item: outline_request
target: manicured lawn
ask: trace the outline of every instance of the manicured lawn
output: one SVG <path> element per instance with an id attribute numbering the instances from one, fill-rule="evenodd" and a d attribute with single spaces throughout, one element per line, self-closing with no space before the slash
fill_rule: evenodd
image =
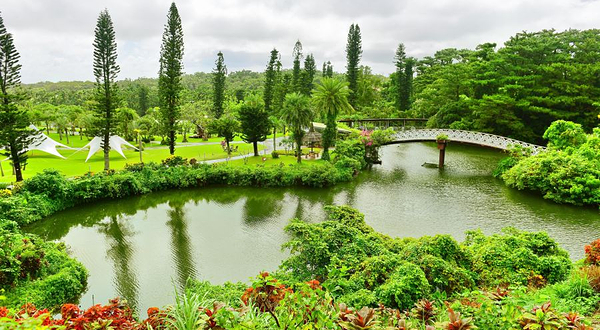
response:
<path id="1" fill-rule="evenodd" d="M 280 155 L 279 158 L 275 159 L 270 155 L 261 156 L 255 157 L 257 156 L 251 156 L 244 159 L 240 159 L 229 161 L 226 163 L 222 163 L 232 166 L 256 165 L 260 164 L 271 165 L 278 165 L 282 164 L 286 165 L 293 164 L 297 164 L 297 158 L 292 155 Z M 306 156 L 302 156 L 302 164 L 307 164 L 311 165 L 323 162 L 319 159 L 314 159 L 306 158 Z"/>
<path id="2" fill-rule="evenodd" d="M 76 176 L 81 175 L 89 171 L 96 172 L 102 171 L 104 167 L 104 161 L 102 151 L 98 151 L 86 164 L 87 149 L 79 151 L 61 149 L 60 152 L 68 159 L 62 159 L 39 151 L 35 151 L 30 154 L 28 164 L 24 173 L 24 177 L 28 178 L 47 168 L 54 168 L 60 171 L 67 176 Z M 190 146 L 176 146 L 175 154 L 189 159 L 194 157 L 199 161 L 215 159 L 226 158 L 227 155 L 219 144 L 212 145 Z M 125 149 L 124 152 L 127 159 L 122 158 L 117 152 L 111 151 L 110 163 L 112 169 L 122 169 L 126 163 L 139 163 L 139 153 L 133 150 Z M 143 162 L 159 162 L 169 156 L 169 149 L 164 147 L 162 148 L 147 148 L 143 153 Z M 8 161 L 3 161 L 2 165 L 5 173 L 5 177 L 0 177 L 0 182 L 10 182 L 14 180 Z M 237 144 L 239 152 L 231 155 L 236 156 L 244 154 L 248 154 L 252 152 L 252 145 L 243 143 L 245 144 Z M 264 148 L 259 143 L 259 149 Z"/>

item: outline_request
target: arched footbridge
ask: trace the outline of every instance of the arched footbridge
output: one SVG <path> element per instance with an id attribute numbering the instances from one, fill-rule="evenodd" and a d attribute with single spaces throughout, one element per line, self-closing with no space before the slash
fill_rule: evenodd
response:
<path id="1" fill-rule="evenodd" d="M 409 142 L 430 141 L 435 141 L 439 135 L 447 135 L 450 142 L 457 142 L 482 146 L 504 150 L 508 149 L 512 146 L 520 146 L 524 148 L 529 148 L 534 155 L 545 150 L 546 147 L 525 142 L 497 135 L 473 131 L 446 129 L 426 129 L 406 128 L 396 132 L 391 141 L 386 144 L 393 144 Z"/>

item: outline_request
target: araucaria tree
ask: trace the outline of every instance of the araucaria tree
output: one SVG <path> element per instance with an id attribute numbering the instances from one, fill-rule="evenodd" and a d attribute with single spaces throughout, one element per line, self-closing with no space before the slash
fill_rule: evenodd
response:
<path id="1" fill-rule="evenodd" d="M 396 77 L 395 75 L 396 81 L 395 81 L 397 89 L 396 100 L 396 106 L 399 111 L 406 111 L 410 109 L 410 101 L 412 90 L 413 71 L 414 59 L 406 57 L 405 48 L 404 44 L 400 43 L 396 51 L 395 57 Z"/>
<path id="2" fill-rule="evenodd" d="M 310 101 L 309 97 L 295 92 L 285 96 L 284 108 L 282 116 L 282 120 L 286 123 L 291 131 L 296 144 L 297 163 L 301 163 L 302 149 L 301 151 L 302 140 L 305 134 L 305 130 L 309 128 L 313 117 L 313 113 L 310 106 Z"/>
<path id="3" fill-rule="evenodd" d="M 241 127 L 241 137 L 245 142 L 253 144 L 254 155 L 259 157 L 258 150 L 258 142 L 265 141 L 270 131 L 270 122 L 268 113 L 265 110 L 265 105 L 260 96 L 253 94 L 248 96 L 247 96 L 240 108 L 238 114 Z"/>
<path id="4" fill-rule="evenodd" d="M 350 93 L 346 83 L 337 79 L 325 77 L 313 92 L 313 103 L 315 107 L 326 119 L 326 127 L 322 135 L 323 141 L 323 149 L 322 160 L 329 160 L 330 158 L 328 150 L 333 144 L 336 138 L 337 128 L 336 120 L 338 115 L 343 112 L 350 112 L 352 108 L 347 99 Z"/>
<path id="5" fill-rule="evenodd" d="M 291 80 L 293 91 L 296 92 L 301 92 L 302 86 L 302 82 L 301 61 L 303 56 L 302 51 L 302 43 L 298 40 L 295 44 L 293 51 L 293 58 L 292 81 Z"/>
<path id="6" fill-rule="evenodd" d="M 274 99 L 278 73 L 278 69 L 277 65 L 279 60 L 279 53 L 277 49 L 273 49 L 265 72 L 265 80 L 263 97 L 264 101 L 265 111 L 271 115 L 271 110 Z"/>
<path id="7" fill-rule="evenodd" d="M 223 105 L 224 101 L 225 93 L 225 84 L 226 80 L 227 70 L 222 52 L 219 52 L 217 55 L 216 66 L 212 72 L 213 92 L 213 110 L 215 118 L 218 119 L 223 115 L 224 109 Z"/>
<path id="8" fill-rule="evenodd" d="M 15 90 L 20 84 L 20 72 L 21 66 L 18 62 L 20 56 L 14 45 L 12 35 L 6 31 L 2 17 L 0 15 L 0 124 L 0 145 L 3 150 L 2 155 L 10 157 L 12 162 L 16 178 L 16 181 L 23 181 L 22 167 L 26 165 L 27 159 L 26 153 L 28 145 L 32 142 L 35 137 L 34 130 L 29 128 L 30 120 L 25 108 L 18 108 L 16 102 L 23 96 Z"/>
<path id="9" fill-rule="evenodd" d="M 120 70 L 119 66 L 116 64 L 117 54 L 117 48 L 115 34 L 113 24 L 110 16 L 107 10 L 100 12 L 95 30 L 93 71 L 96 81 L 95 99 L 96 105 L 94 132 L 101 137 L 101 143 L 104 154 L 104 170 L 110 170 L 109 157 L 110 145 L 109 143 L 110 137 L 115 130 L 115 110 L 118 106 L 117 87 L 115 81 Z"/>
<path id="10" fill-rule="evenodd" d="M 309 96 L 314 86 L 313 82 L 317 69 L 313 54 L 310 54 L 306 56 L 304 63 L 304 69 L 302 73 L 302 85 L 301 92 L 305 95 Z"/>
<path id="11" fill-rule="evenodd" d="M 360 60 L 362 55 L 361 34 L 358 24 L 352 24 L 349 30 L 346 49 L 347 69 L 346 77 L 350 91 L 350 94 L 348 98 L 349 102 L 353 107 L 356 106 L 356 102 L 357 96 L 356 97 L 358 82 Z"/>
<path id="12" fill-rule="evenodd" d="M 183 59 L 184 47 L 182 26 L 180 17 L 175 3 L 172 3 L 167 16 L 167 23 L 163 32 L 160 59 L 159 81 L 158 82 L 160 105 L 160 112 L 164 129 L 167 134 L 170 154 L 174 155 L 176 137 L 177 125 L 180 115 L 180 97 L 182 89 L 181 79 L 183 72 Z"/>
<path id="13" fill-rule="evenodd" d="M 333 67 L 330 61 L 328 61 L 323 63 L 322 74 L 323 77 L 327 77 L 332 78 L 333 76 Z"/>

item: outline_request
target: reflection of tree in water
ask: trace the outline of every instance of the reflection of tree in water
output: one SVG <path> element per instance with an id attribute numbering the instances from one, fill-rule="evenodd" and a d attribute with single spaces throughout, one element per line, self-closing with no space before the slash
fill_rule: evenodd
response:
<path id="1" fill-rule="evenodd" d="M 132 260 L 135 251 L 131 244 L 130 239 L 134 234 L 133 230 L 127 226 L 127 222 L 121 220 L 125 218 L 114 215 L 109 217 L 109 221 L 100 223 L 99 227 L 99 231 L 107 237 L 109 247 L 107 253 L 108 257 L 112 260 L 115 272 L 113 281 L 115 284 L 117 293 L 123 298 L 127 300 L 131 307 L 136 311 L 138 304 L 139 284 L 136 275 L 135 269 L 133 269 Z"/>
<path id="2" fill-rule="evenodd" d="M 171 210 L 168 211 L 169 220 L 166 225 L 171 229 L 171 244 L 172 256 L 176 267 L 178 284 L 181 290 L 185 287 L 187 281 L 190 277 L 195 278 L 197 273 L 193 259 L 191 241 L 188 232 L 185 212 L 183 208 L 183 204 L 175 203 L 171 203 Z"/>
<path id="3" fill-rule="evenodd" d="M 284 194 L 281 190 L 267 189 L 262 188 L 260 192 L 249 193 L 243 194 L 247 197 L 243 207 L 243 215 L 245 223 L 258 223 L 267 219 L 275 217 L 280 215 L 282 210 L 281 202 L 284 200 Z"/>

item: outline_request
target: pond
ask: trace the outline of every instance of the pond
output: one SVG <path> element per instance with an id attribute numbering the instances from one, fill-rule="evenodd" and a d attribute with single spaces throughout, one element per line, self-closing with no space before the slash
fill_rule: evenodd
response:
<path id="1" fill-rule="evenodd" d="M 274 270 L 287 255 L 280 246 L 288 239 L 283 229 L 290 219 L 296 217 L 311 222 L 319 222 L 325 218 L 323 206 L 333 204 L 349 204 L 365 214 L 367 223 L 380 232 L 398 237 L 419 237 L 424 235 L 449 234 L 459 240 L 463 240 L 465 231 L 479 228 L 487 234 L 497 233 L 504 227 L 511 226 L 530 231 L 546 231 L 569 252 L 573 260 L 583 258 L 583 246 L 600 236 L 600 215 L 597 209 L 560 205 L 544 200 L 536 194 L 510 189 L 490 175 L 503 153 L 494 150 L 450 143 L 446 156 L 445 171 L 423 167 L 423 162 L 437 162 L 437 148 L 431 143 L 410 143 L 382 147 L 382 165 L 362 174 L 353 182 L 323 189 L 296 188 L 256 188 L 218 187 L 162 192 L 115 201 L 107 201 L 60 212 L 26 229 L 47 239 L 64 241 L 69 247 L 72 255 L 82 262 L 90 272 L 88 290 L 80 300 L 83 307 L 105 302 L 116 296 L 124 297 L 140 312 L 151 306 L 161 306 L 172 303 L 174 288 L 182 288 L 189 276 L 218 284 L 227 281 L 246 281 L 263 270 Z"/>

